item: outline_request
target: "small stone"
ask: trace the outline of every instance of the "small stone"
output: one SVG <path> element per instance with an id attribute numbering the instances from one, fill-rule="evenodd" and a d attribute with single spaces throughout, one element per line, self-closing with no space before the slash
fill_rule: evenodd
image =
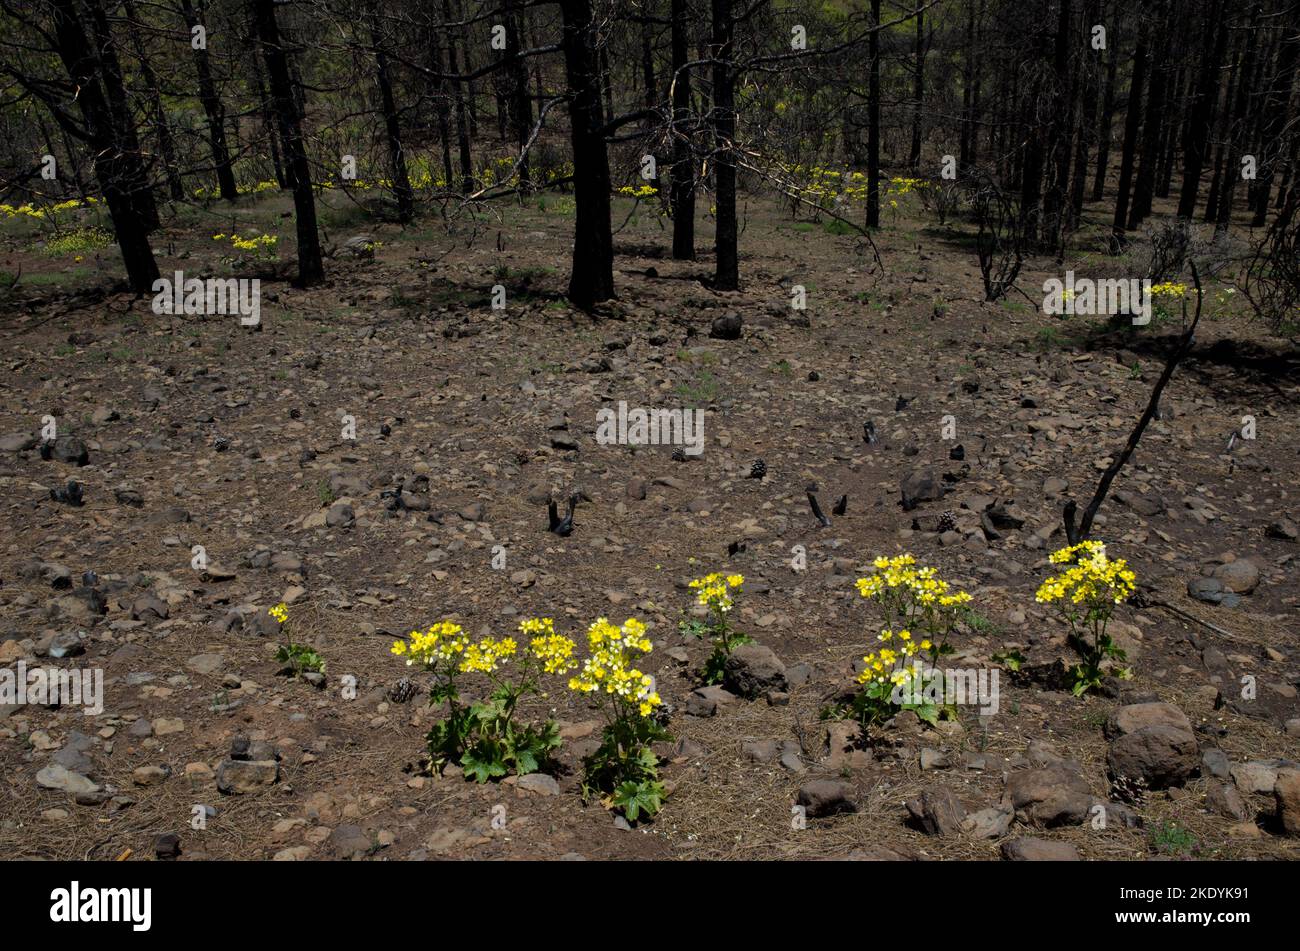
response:
<path id="1" fill-rule="evenodd" d="M 1014 811 L 1006 807 L 991 807 L 967 815 L 962 821 L 962 829 L 969 834 L 978 838 L 994 839 L 999 838 L 1008 832 L 1014 817 Z"/>
<path id="2" fill-rule="evenodd" d="M 87 777 L 56 763 L 46 766 L 36 774 L 36 783 L 43 788 L 77 794 L 98 792 L 100 787 Z"/>
<path id="3" fill-rule="evenodd" d="M 709 336 L 716 339 L 729 340 L 737 340 L 742 336 L 743 326 L 743 319 L 738 313 L 729 312 L 716 318 L 712 321 Z"/>
<path id="4" fill-rule="evenodd" d="M 965 809 L 952 791 L 944 787 L 930 787 L 922 791 L 920 798 L 907 802 L 907 809 L 918 826 L 927 834 L 941 836 L 954 835 L 961 831 L 966 814 Z"/>
<path id="5" fill-rule="evenodd" d="M 798 792 L 797 803 L 805 808 L 805 813 L 808 818 L 818 818 L 843 813 L 854 813 L 858 811 L 852 799 L 856 792 L 855 788 L 847 782 L 832 780 L 815 780 L 803 785 Z"/>
<path id="6" fill-rule="evenodd" d="M 1242 764 L 1233 764 L 1230 768 L 1231 777 L 1238 789 L 1247 794 L 1268 794 L 1272 792 L 1277 780 L 1278 772 L 1276 768 L 1266 763 L 1254 761 Z"/>
<path id="7" fill-rule="evenodd" d="M 253 792 L 261 788 L 279 782 L 279 764 L 273 760 L 265 761 L 249 761 L 227 760 L 219 766 L 216 776 L 218 790 L 222 793 L 235 795 Z"/>
<path id="8" fill-rule="evenodd" d="M 182 732 L 185 728 L 183 720 L 176 718 L 156 718 L 152 723 L 153 731 L 156 736 L 163 736 Z"/>
<path id="9" fill-rule="evenodd" d="M 516 787 L 542 796 L 554 796 L 559 794 L 560 788 L 556 778 L 543 773 L 532 773 L 519 777 L 516 783 Z"/>
<path id="10" fill-rule="evenodd" d="M 733 693 L 751 699 L 769 691 L 787 692 L 788 688 L 785 666 L 770 648 L 755 642 L 738 646 L 726 659 L 724 666 L 724 685 Z"/>
<path id="11" fill-rule="evenodd" d="M 181 854 L 181 843 L 179 835 L 175 833 L 165 833 L 156 838 L 154 844 L 155 856 L 161 860 L 173 860 Z"/>
<path id="12" fill-rule="evenodd" d="M 1242 797 L 1235 786 L 1219 782 L 1211 782 L 1207 788 L 1206 799 L 1206 806 L 1213 812 L 1223 817 L 1243 821 L 1249 818 L 1251 814 Z"/>
<path id="13" fill-rule="evenodd" d="M 1276 815 L 1286 835 L 1293 837 L 1300 837 L 1300 769 L 1288 768 L 1279 771 L 1273 792 L 1276 800 Z"/>
<path id="14" fill-rule="evenodd" d="M 170 776 L 170 769 L 160 766 L 142 766 L 133 770 L 132 778 L 135 785 L 145 787 L 160 785 Z"/>
<path id="15" fill-rule="evenodd" d="M 1237 594 L 1247 595 L 1253 592 L 1260 582 L 1260 569 L 1252 560 L 1240 558 L 1226 564 L 1221 565 L 1214 569 L 1212 577 L 1220 581 L 1227 590 Z"/>
<path id="16" fill-rule="evenodd" d="M 1003 843 L 1000 850 L 1004 859 L 1010 861 L 1080 861 L 1081 857 L 1075 847 L 1067 843 L 1049 841 L 1033 837 L 1021 837 Z"/>

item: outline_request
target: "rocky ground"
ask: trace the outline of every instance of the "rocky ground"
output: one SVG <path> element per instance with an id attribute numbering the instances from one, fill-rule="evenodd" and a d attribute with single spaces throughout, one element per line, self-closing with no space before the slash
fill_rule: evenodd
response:
<path id="1" fill-rule="evenodd" d="M 11 235 L 0 268 L 49 277 L 17 286 L 4 301 L 0 418 L 0 663 L 104 669 L 105 711 L 0 706 L 0 854 L 15 858 L 642 858 L 1296 858 L 1300 829 L 1296 501 L 1297 369 L 1211 285 L 1201 339 L 1099 517 L 1094 533 L 1135 568 L 1143 591 L 1113 625 L 1136 676 L 1083 699 L 1049 686 L 1052 663 L 1067 655 L 1064 626 L 1032 596 L 1062 538 L 1062 503 L 1086 500 L 1143 408 L 1179 322 L 1176 316 L 1130 336 L 1044 315 L 1022 297 L 985 305 L 974 258 L 958 233 L 906 218 L 881 232 L 882 275 L 855 238 L 799 225 L 755 202 L 742 237 L 744 291 L 718 295 L 699 283 L 712 264 L 669 261 L 663 222 L 641 207 L 617 238 L 619 301 L 588 317 L 563 303 L 572 210 L 515 207 L 456 235 L 365 224 L 380 246 L 328 261 L 329 287 L 306 292 L 266 282 L 260 330 L 229 319 L 154 316 L 147 301 L 103 290 L 114 267 L 51 262 Z M 632 827 L 578 795 L 578 760 L 594 746 L 599 723 L 577 697 L 557 690 L 530 712 L 556 711 L 566 741 L 555 774 L 485 785 L 421 773 L 425 702 L 392 694 L 407 669 L 388 650 L 394 637 L 444 617 L 502 634 L 535 613 L 575 636 L 597 615 L 645 619 L 657 648 L 649 659 L 677 739 L 663 748 L 671 795 L 657 820 Z M 874 638 L 874 616 L 852 585 L 876 555 L 909 551 L 975 596 L 954 643 L 971 667 L 1012 649 L 1027 657 L 1019 674 L 1003 671 L 1000 712 L 927 727 L 909 713 L 870 737 L 818 718 Z M 707 646 L 678 632 L 693 607 L 685 581 L 715 567 L 747 576 L 736 623 L 776 656 L 751 656 L 752 699 L 699 684 Z M 678 462 L 669 448 L 596 445 L 596 411 L 622 399 L 632 406 L 705 408 L 705 452 Z M 274 222 L 281 209 L 272 198 L 221 220 L 177 223 L 162 242 L 162 269 L 224 275 L 207 232 Z M 328 666 L 319 683 L 281 675 L 271 606 L 280 601 Z M 547 533 L 546 502 L 580 494 L 572 536 Z M 819 526 L 804 493 L 814 483 L 824 506 L 847 493 L 847 513 Z M 61 439 L 44 460 L 38 442 L 43 416 L 55 417 Z M 1020 281 L 1033 299 L 1051 263 L 1044 259 Z M 504 312 L 488 305 L 493 283 L 509 289 Z M 790 309 L 794 284 L 808 289 L 807 310 Z M 1066 264 L 1083 273 L 1099 259 L 1082 252 Z M 807 570 L 790 569 L 794 546 L 805 546 Z M 1231 439 L 1249 415 L 1256 439 Z"/>

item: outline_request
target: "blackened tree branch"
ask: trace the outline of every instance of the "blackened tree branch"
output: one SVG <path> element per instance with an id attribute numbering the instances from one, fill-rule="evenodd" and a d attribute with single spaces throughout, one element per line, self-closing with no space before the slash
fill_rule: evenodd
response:
<path id="1" fill-rule="evenodd" d="M 1192 262 L 1191 271 L 1196 293 L 1195 316 L 1178 345 L 1171 353 L 1162 373 L 1153 389 L 1146 409 L 1138 421 L 1122 451 L 1104 472 L 1093 497 L 1076 527 L 1077 504 L 1072 500 L 1064 506 L 1063 517 L 1068 543 L 1074 545 L 1088 538 L 1094 519 L 1114 480 L 1127 462 L 1136 448 L 1147 426 L 1157 413 L 1162 393 L 1177 367 L 1189 351 L 1194 341 L 1194 335 L 1202 313 L 1203 293 L 1196 265 Z M 1184 315 L 1187 309 L 1184 301 Z"/>

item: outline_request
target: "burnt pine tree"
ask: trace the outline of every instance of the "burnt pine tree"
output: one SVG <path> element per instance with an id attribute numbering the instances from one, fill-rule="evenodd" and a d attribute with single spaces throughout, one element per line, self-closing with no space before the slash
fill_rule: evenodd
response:
<path id="1" fill-rule="evenodd" d="M 1257 180 L 1257 202 L 1251 226 L 1260 227 L 1265 224 L 1271 190 L 1277 167 L 1282 160 L 1286 142 L 1281 133 L 1287 122 L 1287 104 L 1290 100 L 1296 74 L 1297 60 L 1300 55 L 1300 24 L 1293 6 L 1291 19 L 1284 25 L 1285 34 L 1281 41 L 1276 64 L 1266 92 L 1263 112 L 1261 141 L 1263 145 L 1263 156 Z"/>
<path id="2" fill-rule="evenodd" d="M 473 192 L 474 186 L 471 146 L 471 132 L 467 114 L 467 107 L 462 80 L 456 75 L 458 71 L 458 58 L 455 38 L 448 34 L 448 70 L 455 78 L 451 79 L 455 108 L 461 190 L 466 194 Z M 454 19 L 450 0 L 443 0 L 442 8 L 445 20 L 449 23 Z"/>
<path id="3" fill-rule="evenodd" d="M 691 75 L 688 65 L 687 0 L 671 0 L 671 59 L 673 72 L 672 93 L 673 122 L 672 126 L 673 160 L 670 200 L 673 218 L 673 258 L 680 260 L 694 260 L 695 172 L 690 125 L 691 87 Z"/>
<path id="4" fill-rule="evenodd" d="M 531 187 L 530 166 L 526 148 L 532 125 L 532 110 L 529 96 L 527 66 L 521 54 L 519 18 L 523 15 L 514 8 L 516 0 L 504 0 L 506 43 L 504 54 L 506 66 L 507 94 L 507 113 L 510 129 L 519 148 L 518 173 L 521 190 L 528 191 Z"/>
<path id="5" fill-rule="evenodd" d="M 379 17 L 377 8 L 371 8 L 370 29 L 375 66 L 376 83 L 380 94 L 380 104 L 384 120 L 392 179 L 392 188 L 397 204 L 398 220 L 405 225 L 414 218 L 415 208 L 414 194 L 409 180 L 402 139 L 401 126 L 391 81 L 388 59 L 379 30 Z"/>
<path id="6" fill-rule="evenodd" d="M 575 229 L 571 273 L 567 296 L 579 308 L 587 310 L 597 303 L 613 298 L 613 248 L 610 224 L 610 198 L 611 182 L 600 101 L 600 74 L 597 55 L 597 32 L 589 0 L 560 0 L 563 32 L 563 48 L 569 97 L 570 133 L 574 167 Z"/>
<path id="7" fill-rule="evenodd" d="M 868 96 L 868 176 L 865 222 L 866 228 L 878 228 L 880 223 L 880 201 L 879 188 L 880 166 L 880 106 L 881 84 L 880 51 L 880 0 L 871 0 L 871 30 L 868 41 L 869 71 Z"/>
<path id="8" fill-rule="evenodd" d="M 184 191 L 173 139 L 157 77 L 151 65 L 143 43 L 144 26 L 138 16 L 132 0 L 123 0 L 123 11 L 126 17 L 133 50 L 139 65 L 140 75 L 149 97 L 159 151 L 168 185 L 169 194 L 172 199 L 178 201 L 184 199 Z"/>
<path id="9" fill-rule="evenodd" d="M 160 274 L 148 238 L 151 225 L 149 211 L 153 206 L 151 196 L 142 196 L 137 193 L 145 179 L 134 130 L 119 127 L 122 111 L 111 108 L 104 81 L 105 71 L 81 22 L 75 0 L 50 0 L 52 29 L 43 32 L 51 40 L 70 81 L 66 87 L 36 82 L 20 75 L 14 76 L 27 90 L 41 99 L 59 124 L 71 137 L 83 141 L 91 154 L 95 176 L 107 206 L 131 290 L 137 293 L 150 293 Z M 83 121 L 79 123 L 64 108 L 65 104 L 75 100 Z"/>
<path id="10" fill-rule="evenodd" d="M 710 53 L 713 63 L 713 114 L 716 222 L 714 289 L 728 291 L 737 290 L 739 285 L 737 240 L 738 236 L 736 205 L 736 157 L 734 147 L 736 127 L 735 102 L 735 73 L 731 62 L 734 25 L 731 0 L 712 0 L 712 39 Z"/>
<path id="11" fill-rule="evenodd" d="M 237 189 L 226 139 L 224 109 L 213 79 L 207 46 L 208 37 L 202 6 L 197 10 L 191 0 L 181 0 L 181 8 L 190 36 L 189 42 L 192 50 L 198 82 L 199 99 L 205 114 L 212 157 L 221 197 L 232 202 L 237 199 Z"/>
<path id="12" fill-rule="evenodd" d="M 1184 172 L 1177 213 L 1179 217 L 1189 219 L 1194 215 L 1199 191 L 1201 175 L 1208 155 L 1210 130 L 1218 86 L 1218 71 L 1226 48 L 1227 32 L 1222 0 L 1210 0 L 1204 26 L 1202 56 L 1194 94 L 1187 121 L 1184 126 L 1183 147 Z"/>
<path id="13" fill-rule="evenodd" d="M 84 5 L 89 15 L 89 22 L 94 44 L 94 54 L 117 134 L 124 150 L 139 158 L 126 171 L 134 177 L 128 188 L 128 195 L 151 233 L 159 227 L 159 217 L 141 147 L 125 82 L 125 75 L 117 56 L 115 39 L 101 0 L 86 0 Z"/>
<path id="14" fill-rule="evenodd" d="M 1116 254 L 1122 253 L 1127 243 L 1126 228 L 1137 143 L 1141 121 L 1141 105 L 1149 56 L 1149 29 L 1144 22 L 1140 27 L 1133 63 L 1127 106 L 1124 137 L 1121 149 L 1121 160 L 1112 232 L 1111 251 Z"/>
<path id="15" fill-rule="evenodd" d="M 1133 196 L 1126 225 L 1129 231 L 1136 229 L 1151 212 L 1155 189 L 1157 168 L 1160 162 L 1160 139 L 1165 113 L 1168 63 L 1171 41 L 1168 29 L 1167 7 L 1162 1 L 1153 6 L 1154 54 L 1151 61 L 1149 88 L 1143 121 L 1141 155 Z"/>
<path id="16" fill-rule="evenodd" d="M 271 105 L 286 153 L 287 171 L 293 191 L 298 249 L 298 286 L 305 287 L 320 284 L 325 280 L 310 169 L 304 141 L 301 120 L 274 7 L 274 0 L 249 0 L 255 32 L 267 66 Z"/>

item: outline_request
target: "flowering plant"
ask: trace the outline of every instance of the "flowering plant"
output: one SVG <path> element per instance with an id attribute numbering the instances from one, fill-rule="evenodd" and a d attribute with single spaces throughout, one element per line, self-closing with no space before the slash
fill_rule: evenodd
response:
<path id="1" fill-rule="evenodd" d="M 642 812 L 651 817 L 659 811 L 667 791 L 658 778 L 658 757 L 650 747 L 652 743 L 669 737 L 653 716 L 662 703 L 653 678 L 636 667 L 637 660 L 653 650 L 643 622 L 631 617 L 619 627 L 600 617 L 587 629 L 589 655 L 568 685 L 572 690 L 593 696 L 606 718 L 600 747 L 584 760 L 583 796 L 605 793 L 602 802 L 608 807 L 621 808 L 629 821 L 636 821 Z"/>
<path id="2" fill-rule="evenodd" d="M 1124 559 L 1110 559 L 1103 541 L 1085 541 L 1053 552 L 1049 557 L 1051 564 L 1068 566 L 1061 574 L 1048 577 L 1036 592 L 1036 601 L 1045 604 L 1056 604 L 1070 627 L 1069 642 L 1083 660 L 1071 669 L 1072 691 L 1076 696 L 1100 685 L 1104 674 L 1103 665 L 1108 659 L 1122 665 L 1127 659 L 1124 651 L 1116 645 L 1106 630 L 1115 608 L 1129 598 L 1136 589 L 1135 576 Z M 1131 677 L 1131 669 L 1124 667 L 1114 671 L 1122 680 Z"/>
<path id="3" fill-rule="evenodd" d="M 752 641 L 750 637 L 733 630 L 728 622 L 728 616 L 735 604 L 735 597 L 743 587 L 744 577 L 738 574 L 725 575 L 715 572 L 691 581 L 688 587 L 697 592 L 696 603 L 709 609 L 708 621 L 685 621 L 679 626 L 683 633 L 711 640 L 714 649 L 705 666 L 704 679 L 706 684 L 717 684 L 723 681 L 725 661 L 735 648 Z"/>
<path id="4" fill-rule="evenodd" d="M 931 694 L 923 688 L 931 678 L 939 676 L 933 667 L 926 668 L 921 658 L 928 655 L 931 665 L 952 650 L 946 639 L 956 625 L 959 611 L 972 600 L 968 592 L 954 591 L 933 567 L 917 566 L 913 555 L 903 554 L 892 558 L 876 557 L 872 574 L 855 582 L 860 594 L 880 606 L 883 624 L 876 638 L 881 646 L 863 656 L 862 667 L 856 682 L 861 688 L 848 709 L 865 726 L 888 719 L 901 710 L 912 710 L 925 722 L 936 723 L 941 713 L 955 716 L 952 706 L 924 698 Z"/>
<path id="5" fill-rule="evenodd" d="M 530 618 L 519 624 L 520 633 L 531 636 L 527 650 L 521 650 L 515 638 L 486 636 L 476 641 L 469 640 L 459 625 L 443 620 L 424 632 L 412 631 L 409 641 L 394 642 L 392 653 L 406 657 L 408 665 L 419 663 L 435 675 L 430 692 L 430 704 L 447 703 L 448 716 L 433 725 L 426 737 L 432 767 L 440 772 L 449 761 L 459 762 L 466 774 L 481 783 L 507 774 L 524 775 L 539 770 L 560 745 L 557 725 L 550 718 L 540 725 L 515 721 L 518 704 L 528 695 L 541 694 L 541 677 L 545 674 L 564 674 L 573 668 L 573 641 L 555 634 L 551 618 Z M 487 697 L 462 707 L 456 678 L 465 674 L 482 674 L 493 687 Z"/>
<path id="6" fill-rule="evenodd" d="M 326 666 L 324 661 L 316 650 L 306 644 L 294 642 L 291 636 L 288 624 L 289 614 L 286 603 L 282 602 L 268 609 L 268 614 L 278 622 L 278 629 L 284 633 L 286 642 L 277 649 L 275 660 L 283 665 L 285 669 L 296 678 L 305 672 L 324 673 Z"/>

